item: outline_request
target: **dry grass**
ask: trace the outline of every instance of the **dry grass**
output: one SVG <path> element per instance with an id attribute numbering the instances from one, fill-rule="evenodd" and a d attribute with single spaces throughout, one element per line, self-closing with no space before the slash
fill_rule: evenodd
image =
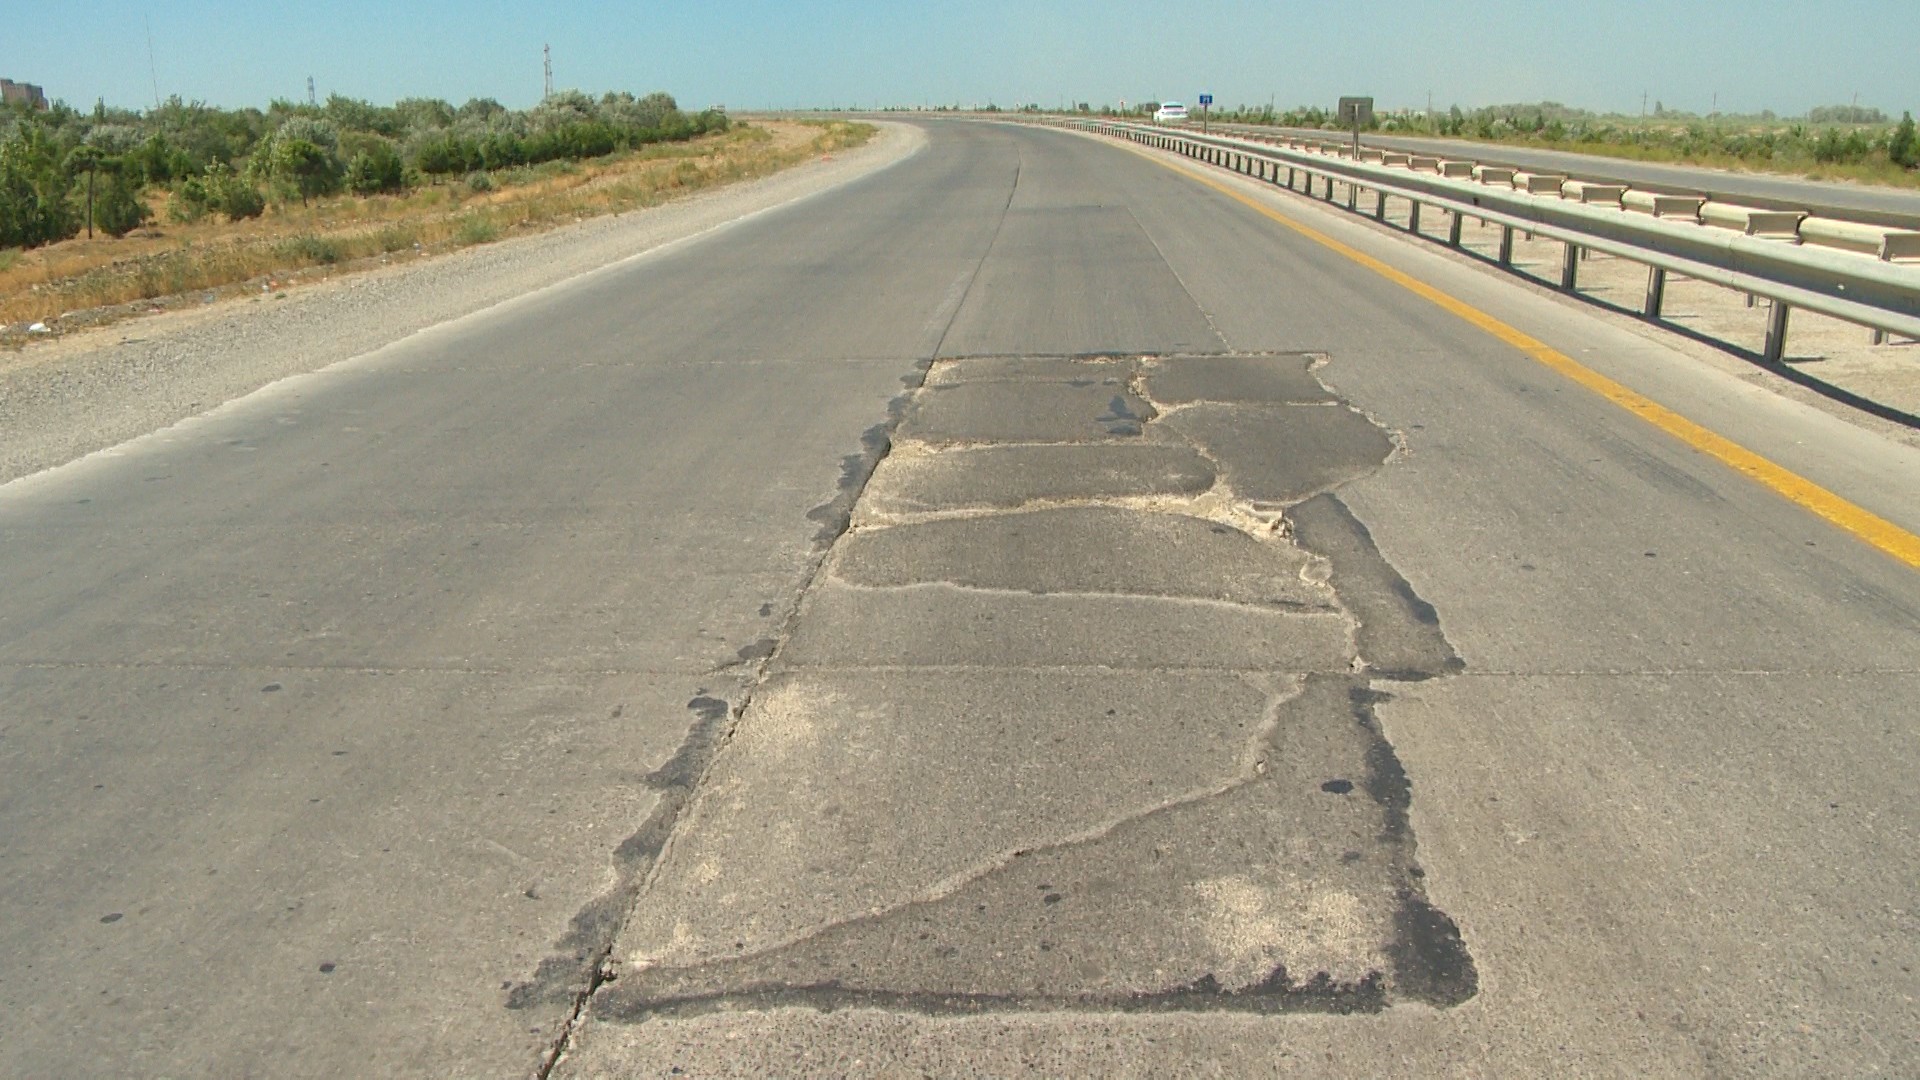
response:
<path id="1" fill-rule="evenodd" d="M 1549 139 L 1539 135 L 1484 137 L 1468 132 L 1441 137 L 1418 129 L 1391 133 L 1413 137 L 1440 137 L 1489 145 L 1531 149 L 1545 149 L 1621 160 L 1800 178 L 1824 182 L 1847 182 L 1899 188 L 1920 188 L 1920 170 L 1901 168 L 1879 153 L 1857 162 L 1819 162 L 1811 156 L 1812 140 L 1804 141 L 1780 158 L 1738 154 L 1712 145 L 1695 145 L 1688 143 L 1697 124 L 1618 121 L 1620 129 L 1657 137 L 1657 141 L 1596 141 L 1571 138 Z M 1718 127 L 1709 133 L 1714 137 L 1760 138 L 1770 134 L 1780 137 L 1804 125 L 1783 124 Z"/>
<path id="2" fill-rule="evenodd" d="M 161 224 L 118 239 L 77 239 L 26 252 L 0 250 L 0 324 L 26 324 L 131 303 L 270 284 L 275 277 L 315 267 L 346 267 L 454 249 L 601 215 L 655 205 L 709 187 L 762 176 L 830 152 L 863 144 L 876 130 L 865 124 L 772 121 L 736 125 L 731 131 L 683 144 L 658 145 L 586 163 L 561 163 L 499 171 L 481 185 L 462 179 L 395 196 L 342 197 L 312 204 L 275 207 L 260 219 L 231 223 L 207 220 L 189 225 Z M 164 195 L 154 206 L 157 220 L 164 220 Z"/>

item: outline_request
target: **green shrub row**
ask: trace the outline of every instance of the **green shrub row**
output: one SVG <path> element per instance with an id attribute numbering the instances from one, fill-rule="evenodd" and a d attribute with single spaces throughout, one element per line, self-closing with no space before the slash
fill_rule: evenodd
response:
<path id="1" fill-rule="evenodd" d="M 499 169 L 594 158 L 656 142 L 681 141 L 728 128 L 724 112 L 682 113 L 671 95 L 610 93 L 597 98 L 566 90 L 525 111 L 510 110 L 490 99 L 475 99 L 459 107 L 434 99 L 407 99 L 387 107 L 333 95 L 324 105 L 275 102 L 267 109 L 222 110 L 174 99 L 148 112 L 97 107 L 88 115 L 60 103 L 43 113 L 14 105 L 0 111 L 0 247 L 30 247 L 65 239 L 93 226 L 117 237 L 147 221 L 146 191 L 157 186 L 168 190 L 167 213 L 175 221 L 190 222 L 215 213 L 234 219 L 261 215 L 269 199 L 300 202 L 343 191 L 362 196 L 401 192 L 424 183 Z"/>

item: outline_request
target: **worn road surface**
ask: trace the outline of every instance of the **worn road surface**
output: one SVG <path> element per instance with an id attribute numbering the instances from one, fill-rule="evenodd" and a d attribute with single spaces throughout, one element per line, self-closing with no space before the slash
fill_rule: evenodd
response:
<path id="1" fill-rule="evenodd" d="M 1201 168 L 1059 131 L 943 122 L 906 162 L 727 230 L 426 332 L 0 490 L 0 1073 L 23 1076 L 1042 1075 L 1910 1075 L 1919 1068 L 1920 573 L 1332 249 L 1181 173 Z M 1216 180 L 1447 292 L 1908 530 L 1920 530 L 1920 453 L 1699 366 L 1653 338 L 1286 194 L 1214 172 Z"/>

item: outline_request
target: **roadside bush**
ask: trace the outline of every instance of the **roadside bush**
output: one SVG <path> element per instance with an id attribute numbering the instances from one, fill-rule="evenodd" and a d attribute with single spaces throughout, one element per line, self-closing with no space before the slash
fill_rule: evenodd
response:
<path id="1" fill-rule="evenodd" d="M 457 227 L 456 236 L 460 243 L 468 245 L 487 243 L 497 238 L 498 231 L 495 225 L 485 217 L 475 214 L 463 218 Z"/>
<path id="2" fill-rule="evenodd" d="M 232 221 L 261 216 L 265 208 L 265 199 L 257 189 L 243 177 L 235 173 L 230 166 L 220 163 L 208 165 L 203 183 L 208 208 L 220 212 Z"/>
<path id="3" fill-rule="evenodd" d="M 198 178 L 189 177 L 180 183 L 169 198 L 167 212 L 169 219 L 178 224 L 191 224 L 204 218 L 210 210 L 210 204 L 205 183 Z"/>
<path id="4" fill-rule="evenodd" d="M 98 179 L 93 204 L 94 225 L 109 236 L 120 237 L 147 222 L 150 217 L 150 209 L 140 195 L 140 188 L 134 180 L 116 169 L 102 171 Z"/>
<path id="5" fill-rule="evenodd" d="M 330 265 L 340 261 L 344 253 L 339 243 L 331 239 L 310 235 L 288 238 L 277 245 L 280 253 L 291 259 L 303 262 Z"/>
<path id="6" fill-rule="evenodd" d="M 1893 163 L 1903 168 L 1912 169 L 1920 166 L 1920 138 L 1916 138 L 1916 126 L 1911 112 L 1905 112 L 1897 128 L 1889 140 L 1888 149 L 1889 156 Z"/>
<path id="7" fill-rule="evenodd" d="M 70 178 L 63 168 L 60 148 L 39 124 L 23 124 L 0 142 L 0 246 L 32 247 L 72 237 L 82 226 L 81 216 L 67 197 Z"/>
<path id="8" fill-rule="evenodd" d="M 484 171 L 476 171 L 469 174 L 465 179 L 465 184 L 469 191 L 476 194 L 486 193 L 494 189 L 494 184 L 490 175 Z"/>
<path id="9" fill-rule="evenodd" d="M 357 153 L 347 165 L 344 176 L 346 190 L 358 195 L 365 195 L 401 191 L 406 187 L 405 166 L 399 154 L 389 142 L 380 141 Z"/>

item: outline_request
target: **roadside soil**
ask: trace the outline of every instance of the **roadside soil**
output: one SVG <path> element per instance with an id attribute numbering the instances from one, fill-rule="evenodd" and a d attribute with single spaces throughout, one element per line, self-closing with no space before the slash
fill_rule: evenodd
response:
<path id="1" fill-rule="evenodd" d="M 151 198 L 152 222 L 122 237 L 83 236 L 23 252 L 6 252 L 0 264 L 0 349 L 20 349 L 38 340 L 245 291 L 271 291 L 291 282 L 426 256 L 515 234 L 540 232 L 587 217 L 667 202 L 698 190 L 777 171 L 844 142 L 862 142 L 861 129 L 772 120 L 737 124 L 731 131 L 681 143 L 658 144 L 605 158 L 475 174 L 480 186 L 464 177 L 433 183 L 400 195 L 338 196 L 303 205 L 277 205 L 258 218 L 227 221 L 212 215 L 188 224 L 169 220 L 164 194 Z"/>
<path id="2" fill-rule="evenodd" d="M 922 132 L 906 125 L 883 123 L 864 146 L 807 153 L 778 173 L 695 190 L 654 206 L 582 218 L 472 246 L 428 248 L 270 275 L 228 289 L 204 290 L 63 319 L 61 330 L 0 353 L 0 485 L 177 422 L 290 375 L 313 371 L 376 349 L 424 329 L 829 188 L 905 158 L 925 144 Z M 821 130 L 815 126 L 755 121 L 756 126 L 780 127 L 787 151 L 798 154 Z"/>

